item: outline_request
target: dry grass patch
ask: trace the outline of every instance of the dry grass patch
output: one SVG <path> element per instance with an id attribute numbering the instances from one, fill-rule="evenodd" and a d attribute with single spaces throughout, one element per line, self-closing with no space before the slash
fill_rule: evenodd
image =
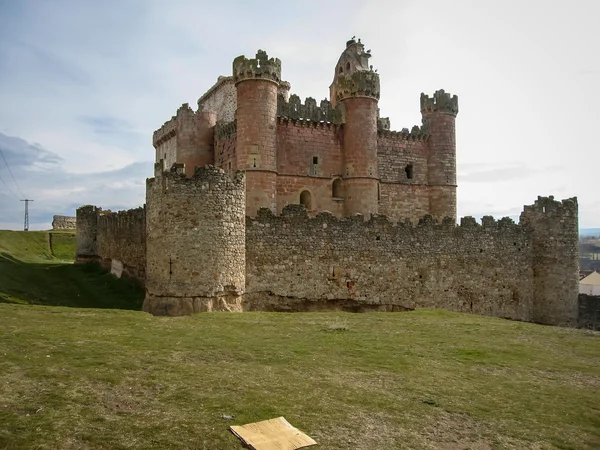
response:
<path id="1" fill-rule="evenodd" d="M 600 334 L 440 311 L 354 314 L 334 313 L 213 313 L 175 319 L 153 317 L 142 312 L 11 305 L 0 305 L 0 425 L 0 449 L 125 449 L 130 448 L 225 449 L 240 448 L 239 442 L 228 430 L 228 425 L 248 423 L 280 416 L 316 439 L 324 449 L 377 449 L 398 448 L 431 449 L 592 449 L 600 447 Z M 222 415 L 233 415 L 234 421 L 223 420 Z"/>

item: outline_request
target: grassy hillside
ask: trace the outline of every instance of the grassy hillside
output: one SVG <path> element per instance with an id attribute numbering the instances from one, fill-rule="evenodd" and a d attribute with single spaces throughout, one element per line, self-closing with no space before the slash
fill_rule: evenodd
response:
<path id="1" fill-rule="evenodd" d="M 140 312 L 9 305 L 0 305 L 0 448 L 73 449 L 229 449 L 242 448 L 227 426 L 282 416 L 316 439 L 322 449 L 600 449 L 600 333 L 552 327 L 439 311 L 355 314 L 343 313 L 211 313 L 179 318 L 154 317 Z M 222 419 L 223 414 L 235 416 L 231 421 Z"/>
<path id="2" fill-rule="evenodd" d="M 144 293 L 138 283 L 130 279 L 117 279 L 95 264 L 77 265 L 71 264 L 75 256 L 75 234 L 71 232 L 40 232 L 0 231 L 0 303 L 12 303 L 103 308 L 141 309 Z"/>

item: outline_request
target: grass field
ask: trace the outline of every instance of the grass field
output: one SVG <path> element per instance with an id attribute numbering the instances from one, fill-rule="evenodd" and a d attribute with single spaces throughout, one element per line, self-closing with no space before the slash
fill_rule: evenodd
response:
<path id="1" fill-rule="evenodd" d="M 13 240 L 7 244 L 0 233 L 0 292 L 11 299 L 0 305 L 0 450 L 31 449 L 234 449 L 242 447 L 227 427 L 282 416 L 312 437 L 325 449 L 589 449 L 600 449 L 600 332 L 550 327 L 480 316 L 425 310 L 401 313 L 209 313 L 180 318 L 158 317 L 131 310 L 42 306 L 52 304 L 138 308 L 143 292 L 125 280 L 117 280 L 96 266 L 60 264 L 52 254 L 45 260 L 42 237 L 38 244 Z"/>
<path id="2" fill-rule="evenodd" d="M 116 279 L 96 264 L 76 265 L 72 264 L 75 256 L 75 234 L 67 232 L 34 232 L 0 231 L 0 303 L 11 303 L 104 308 L 141 309 L 144 293 L 140 285 L 131 279 Z"/>

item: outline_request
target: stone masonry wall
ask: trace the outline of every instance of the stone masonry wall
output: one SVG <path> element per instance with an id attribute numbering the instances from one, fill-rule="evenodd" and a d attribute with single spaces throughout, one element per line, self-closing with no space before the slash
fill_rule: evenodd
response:
<path id="1" fill-rule="evenodd" d="M 139 208 L 119 212 L 103 211 L 99 213 L 97 234 L 98 254 L 106 268 L 110 266 L 113 259 L 123 264 L 123 273 L 134 276 L 143 281 L 145 277 L 146 255 L 145 209 Z"/>
<path id="2" fill-rule="evenodd" d="M 59 215 L 54 215 L 52 225 L 53 230 L 74 229 L 76 228 L 76 217 L 65 216 Z"/>
<path id="3" fill-rule="evenodd" d="M 235 113 L 237 106 L 237 94 L 233 79 L 230 75 L 229 77 L 220 76 L 217 81 L 198 101 L 198 111 L 213 111 L 217 113 L 217 121 L 228 123 L 234 121 L 235 117 Z"/>
<path id="4" fill-rule="evenodd" d="M 429 213 L 428 160 L 428 150 L 426 136 L 416 133 L 403 133 L 384 131 L 378 132 L 378 161 L 380 181 L 379 213 L 383 214 L 394 220 L 407 218 L 416 223 L 418 219 Z"/>
<path id="5" fill-rule="evenodd" d="M 162 172 L 162 165 L 160 161 L 155 167 L 155 178 L 147 179 L 147 255 L 146 284 L 147 294 L 143 307 L 144 311 L 159 315 L 183 315 L 195 312 L 217 310 L 241 310 L 241 298 L 245 285 L 245 178 L 242 171 L 231 176 L 212 166 L 198 168 L 192 177 L 185 177 L 182 166 L 177 166 L 169 172 Z"/>
<path id="6" fill-rule="evenodd" d="M 101 209 L 91 205 L 86 205 L 76 209 L 76 262 L 84 263 L 85 262 L 99 259 L 97 240 L 98 218 Z"/>
<path id="7" fill-rule="evenodd" d="M 282 216 L 275 216 L 263 210 L 255 219 L 247 218 L 246 243 L 246 309 L 287 310 L 328 309 L 328 305 L 358 305 L 363 309 L 399 310 L 410 308 L 440 308 L 530 321 L 532 314 L 533 288 L 532 253 L 529 234 L 524 228 L 507 219 L 496 222 L 491 218 L 485 218 L 483 227 L 472 218 L 464 218 L 460 227 L 452 221 L 436 224 L 426 218 L 417 226 L 391 223 L 386 217 L 376 216 L 366 222 L 359 216 L 340 220 L 325 212 L 309 219 L 301 206 L 292 206 L 285 209 Z"/>

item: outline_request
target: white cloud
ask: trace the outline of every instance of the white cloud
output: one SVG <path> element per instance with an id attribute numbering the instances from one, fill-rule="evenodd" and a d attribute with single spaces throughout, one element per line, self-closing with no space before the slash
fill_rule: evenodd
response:
<path id="1" fill-rule="evenodd" d="M 151 176 L 151 134 L 185 102 L 192 104 L 221 75 L 230 73 L 232 59 L 241 54 L 252 56 L 259 47 L 283 61 L 283 78 L 292 83 L 292 92 L 321 99 L 327 96 L 335 63 L 349 36 L 358 35 L 372 51 L 372 61 L 382 77 L 381 115 L 390 117 L 394 129 L 420 124 L 419 95 L 442 88 L 459 96 L 460 112 L 457 119 L 459 215 L 520 212 L 523 205 L 532 203 L 540 194 L 579 198 L 581 226 L 600 226 L 600 208 L 593 190 L 600 158 L 594 131 L 600 121 L 600 93 L 595 84 L 600 67 L 593 55 L 600 54 L 595 21 L 600 14 L 600 3 L 590 0 L 559 4 L 539 0 L 492 2 L 471 0 L 385 1 L 309 1 L 276 6 L 271 2 L 220 1 L 216 3 L 174 0 L 167 5 L 159 0 L 22 2 L 11 0 L 0 3 L 0 132 L 40 146 L 43 151 L 28 162 L 30 170 L 20 170 L 26 194 L 36 198 L 32 212 L 44 205 L 43 224 L 54 214 L 72 213 L 77 202 L 107 206 L 118 197 L 123 207 L 135 207 L 143 202 L 144 176 Z M 1 195 L 2 226 L 21 227 L 22 204 L 7 203 Z M 8 180 L 6 172 L 0 161 L 0 176 Z"/>

